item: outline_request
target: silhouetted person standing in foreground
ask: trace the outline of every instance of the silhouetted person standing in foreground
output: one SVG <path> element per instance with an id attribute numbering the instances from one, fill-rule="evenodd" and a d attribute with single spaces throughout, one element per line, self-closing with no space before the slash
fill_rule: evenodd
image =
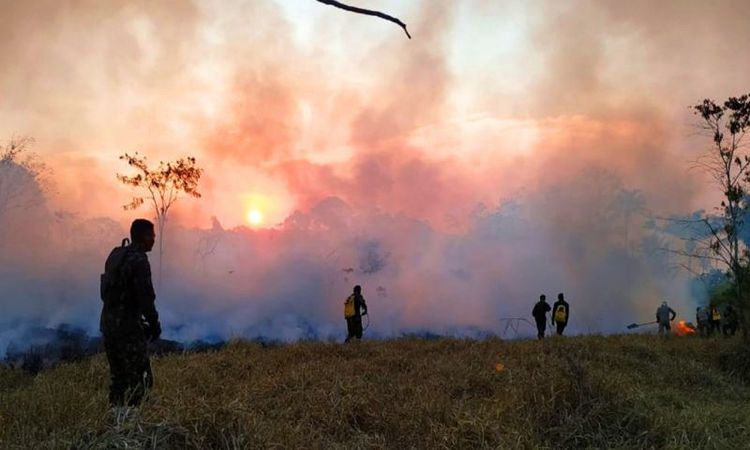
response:
<path id="1" fill-rule="evenodd" d="M 658 331 L 659 335 L 663 335 L 665 331 L 668 336 L 671 330 L 671 326 L 670 322 L 674 320 L 676 316 L 676 312 L 672 308 L 668 306 L 668 304 L 665 300 L 661 305 L 656 312 L 656 320 L 659 326 Z"/>
<path id="2" fill-rule="evenodd" d="M 537 329 L 538 333 L 538 339 L 543 340 L 546 329 L 547 318 L 546 314 L 551 310 L 550 305 L 546 301 L 546 296 L 542 294 L 539 301 L 535 305 L 532 310 L 532 314 L 536 322 Z"/>
<path id="3" fill-rule="evenodd" d="M 552 311 L 552 316 L 553 322 L 556 326 L 556 330 L 558 335 L 563 335 L 564 330 L 568 323 L 570 313 L 569 304 L 564 299 L 564 294 L 559 292 L 558 296 L 558 300 L 553 304 Z"/>
<path id="4" fill-rule="evenodd" d="M 345 341 L 347 344 L 352 338 L 361 339 L 363 331 L 362 324 L 362 315 L 367 315 L 367 306 L 364 298 L 361 294 L 361 286 L 357 285 L 353 289 L 353 293 L 346 299 L 344 304 L 345 308 L 345 317 L 347 324 L 347 337 Z"/>
<path id="5" fill-rule="evenodd" d="M 137 219 L 131 224 L 130 234 L 132 243 L 126 245 L 127 239 L 123 240 L 123 245 L 112 250 L 105 264 L 105 272 L 101 278 L 101 293 L 103 304 L 100 323 L 106 353 L 110 368 L 111 383 L 109 397 L 109 402 L 117 407 L 123 405 L 136 406 L 141 402 L 146 390 L 154 384 L 147 349 L 148 340 L 158 340 L 162 331 L 157 312 L 154 305 L 155 297 L 151 276 L 150 266 L 146 253 L 152 250 L 155 240 L 154 224 L 146 219 Z"/>

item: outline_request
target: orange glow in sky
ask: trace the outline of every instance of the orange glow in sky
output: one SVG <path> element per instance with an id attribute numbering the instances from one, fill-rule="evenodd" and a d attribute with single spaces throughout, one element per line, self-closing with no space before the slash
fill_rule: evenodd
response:
<path id="1" fill-rule="evenodd" d="M 114 173 L 126 170 L 117 156 L 138 151 L 155 163 L 193 155 L 205 172 L 199 186 L 201 199 L 181 198 L 174 220 L 188 226 L 207 226 L 215 216 L 225 227 L 275 225 L 331 196 L 355 206 L 425 220 L 436 226 L 454 223 L 480 202 L 490 206 L 521 191 L 573 177 L 582 168 L 596 166 L 649 195 L 655 207 L 706 207 L 699 190 L 704 180 L 686 177 L 687 163 L 706 142 L 686 137 L 693 119 L 687 108 L 706 97 L 722 98 L 746 92 L 748 63 L 735 57 L 747 53 L 748 15 L 742 8 L 714 8 L 709 3 L 659 2 L 548 2 L 354 1 L 399 17 L 409 25 L 411 41 L 394 24 L 333 9 L 311 0 L 286 0 L 171 2 L 159 0 L 125 8 L 117 2 L 93 9 L 81 3 L 15 2 L 0 19 L 0 25 L 9 35 L 24 36 L 0 53 L 0 140 L 21 134 L 35 138 L 34 152 L 54 170 L 53 210 L 68 210 L 89 217 L 109 216 L 126 223 L 132 214 L 121 209 L 135 193 L 118 183 Z M 264 192 L 269 198 L 248 198 L 248 189 Z M 686 38 L 684 29 L 701 30 Z"/>

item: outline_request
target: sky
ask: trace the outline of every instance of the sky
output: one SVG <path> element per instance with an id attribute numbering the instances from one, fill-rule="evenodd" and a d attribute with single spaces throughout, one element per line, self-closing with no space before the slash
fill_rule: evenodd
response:
<path id="1" fill-rule="evenodd" d="M 136 193 L 116 180 L 115 173 L 130 173 L 118 155 L 136 152 L 155 162 L 193 155 L 205 171 L 200 184 L 201 199 L 181 198 L 171 213 L 171 254 L 193 255 L 163 260 L 168 274 L 159 299 L 174 338 L 265 333 L 291 339 L 303 335 L 301 321 L 319 337 L 340 332 L 339 302 L 354 281 L 364 284 L 365 294 L 380 300 L 383 317 L 372 330 L 387 337 L 409 329 L 445 330 L 460 327 L 495 328 L 497 317 L 525 315 L 540 291 L 552 298 L 562 290 L 587 313 L 570 326 L 579 332 L 613 331 L 667 296 L 688 312 L 687 276 L 675 273 L 657 251 L 661 237 L 647 227 L 646 212 L 664 216 L 712 208 L 718 198 L 707 177 L 689 168 L 706 147 L 689 107 L 706 98 L 722 99 L 747 92 L 750 11 L 739 1 L 482 1 L 350 1 L 355 5 L 381 10 L 405 21 L 413 39 L 392 23 L 335 9 L 312 0 L 0 1 L 0 140 L 32 135 L 32 151 L 50 169 L 43 211 L 6 214 L 6 247 L 28 242 L 11 257 L 6 251 L 1 279 L 10 309 L 5 323 L 76 323 L 93 330 L 96 326 L 87 309 L 96 306 L 96 276 L 76 274 L 68 287 L 54 266 L 83 251 L 76 272 L 97 274 L 109 249 L 120 240 L 134 215 L 151 217 L 147 207 L 134 213 L 121 208 Z M 73 246 L 70 235 L 84 229 L 94 237 Z M 626 310 L 628 318 L 610 319 L 608 310 Z M 628 206 L 627 193 L 636 193 L 637 207 Z M 200 318 L 184 311 L 205 311 Z"/>

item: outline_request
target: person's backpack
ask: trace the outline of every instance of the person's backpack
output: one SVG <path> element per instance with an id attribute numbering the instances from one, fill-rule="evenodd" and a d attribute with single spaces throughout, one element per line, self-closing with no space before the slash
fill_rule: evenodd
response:
<path id="1" fill-rule="evenodd" d="M 129 239 L 125 238 L 120 246 L 113 249 L 105 262 L 105 269 L 100 278 L 100 293 L 101 299 L 104 304 L 111 305 L 117 304 L 122 302 L 126 293 L 126 281 L 122 273 L 123 264 L 128 253 L 131 251 Z"/>
<path id="2" fill-rule="evenodd" d="M 564 305 L 558 305 L 556 309 L 554 314 L 554 318 L 555 322 L 562 323 L 566 321 L 567 314 L 566 309 Z"/>
<path id="3" fill-rule="evenodd" d="M 345 318 L 350 318 L 355 316 L 355 298 L 354 294 L 352 294 L 345 300 L 344 307 L 344 312 Z"/>
<path id="4" fill-rule="evenodd" d="M 712 318 L 714 321 L 718 321 L 721 319 L 721 315 L 719 309 L 717 308 L 713 308 L 712 311 Z"/>

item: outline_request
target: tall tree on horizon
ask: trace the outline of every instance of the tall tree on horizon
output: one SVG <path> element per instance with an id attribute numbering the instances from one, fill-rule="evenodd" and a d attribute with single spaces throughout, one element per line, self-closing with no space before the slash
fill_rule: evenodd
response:
<path id="1" fill-rule="evenodd" d="M 159 233 L 158 238 L 159 246 L 158 283 L 160 287 L 162 278 L 162 264 L 164 249 L 164 237 L 169 210 L 182 194 L 198 198 L 202 197 L 197 188 L 203 170 L 196 165 L 196 159 L 192 157 L 182 158 L 172 162 L 160 161 L 157 168 L 149 168 L 146 156 L 139 156 L 137 152 L 133 155 L 126 153 L 119 158 L 126 161 L 128 165 L 137 171 L 136 175 L 130 176 L 120 174 L 116 175 L 119 180 L 126 185 L 147 191 L 147 195 L 134 197 L 131 202 L 122 207 L 127 210 L 134 210 L 141 206 L 146 200 L 150 201 L 155 213 Z"/>
<path id="2" fill-rule="evenodd" d="M 748 269 L 750 253 L 740 237 L 745 223 L 744 219 L 750 206 L 748 191 L 750 184 L 750 155 L 744 138 L 750 127 L 750 93 L 737 97 L 730 97 L 721 104 L 708 98 L 690 108 L 700 117 L 699 129 L 713 140 L 710 148 L 696 162 L 696 166 L 712 177 L 717 187 L 721 189 L 723 197 L 714 214 L 700 213 L 698 217 L 676 220 L 692 231 L 693 236 L 685 240 L 687 250 L 678 252 L 685 256 L 707 260 L 725 269 L 733 284 L 734 294 L 731 303 L 738 311 L 745 338 L 749 338 L 750 314 L 750 280 Z"/>

